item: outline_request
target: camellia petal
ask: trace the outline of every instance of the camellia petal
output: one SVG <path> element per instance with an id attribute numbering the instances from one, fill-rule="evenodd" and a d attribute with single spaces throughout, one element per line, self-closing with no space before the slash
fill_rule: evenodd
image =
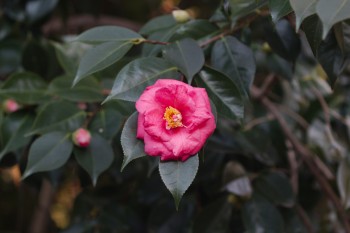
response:
<path id="1" fill-rule="evenodd" d="M 160 79 L 153 85 L 146 88 L 136 103 L 136 108 L 139 113 L 137 135 L 137 137 L 144 140 L 146 154 L 153 156 L 160 156 L 162 161 L 171 160 L 186 161 L 189 157 L 198 153 L 205 143 L 208 137 L 212 134 L 216 127 L 214 117 L 211 111 L 210 102 L 205 89 L 193 87 L 185 83 L 176 80 L 166 79 Z"/>

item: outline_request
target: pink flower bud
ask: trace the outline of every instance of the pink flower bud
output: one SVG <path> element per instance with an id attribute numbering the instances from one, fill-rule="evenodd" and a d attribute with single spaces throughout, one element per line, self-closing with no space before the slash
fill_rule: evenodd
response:
<path id="1" fill-rule="evenodd" d="M 74 144 L 78 146 L 79 147 L 88 147 L 91 141 L 91 135 L 89 131 L 85 129 L 81 128 L 78 128 L 73 134 L 73 140 Z"/>
<path id="2" fill-rule="evenodd" d="M 18 111 L 20 109 L 20 105 L 14 100 L 12 99 L 8 99 L 6 100 L 5 100 L 3 104 L 3 108 L 5 112 L 10 113 Z"/>

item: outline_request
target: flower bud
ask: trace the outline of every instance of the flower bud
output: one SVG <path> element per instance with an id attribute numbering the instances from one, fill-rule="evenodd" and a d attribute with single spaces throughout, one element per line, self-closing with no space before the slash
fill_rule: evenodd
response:
<path id="1" fill-rule="evenodd" d="M 83 128 L 79 128 L 74 132 L 72 137 L 73 141 L 74 144 L 79 147 L 88 147 L 91 141 L 91 135 L 89 131 Z"/>
<path id="2" fill-rule="evenodd" d="M 8 99 L 6 100 L 5 100 L 3 104 L 3 108 L 6 113 L 10 113 L 18 111 L 20 109 L 20 105 L 14 100 L 12 99 Z"/>
<path id="3" fill-rule="evenodd" d="M 174 18 L 176 21 L 176 22 L 180 23 L 184 23 L 190 20 L 191 18 L 191 17 L 187 11 L 183 10 L 175 10 L 171 12 L 173 13 L 172 14 Z"/>

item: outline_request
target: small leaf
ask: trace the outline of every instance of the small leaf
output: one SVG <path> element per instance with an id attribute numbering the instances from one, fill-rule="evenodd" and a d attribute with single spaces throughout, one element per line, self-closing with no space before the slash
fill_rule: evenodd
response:
<path id="1" fill-rule="evenodd" d="M 318 1 L 319 0 L 290 0 L 290 4 L 294 11 L 296 16 L 296 29 L 297 31 L 300 27 L 300 26 L 304 19 L 316 13 L 316 5 Z"/>
<path id="2" fill-rule="evenodd" d="M 26 145 L 30 142 L 31 138 L 30 137 L 26 137 L 23 135 L 27 134 L 31 127 L 34 120 L 34 117 L 30 114 L 24 115 L 20 113 L 15 113 L 9 115 L 3 119 L 1 130 L 1 137 L 3 140 L 3 147 L 0 153 L 0 161 L 4 155 L 9 152 L 13 151 L 22 147 Z"/>
<path id="3" fill-rule="evenodd" d="M 229 192 L 239 196 L 247 197 L 251 196 L 253 190 L 249 179 L 247 176 L 242 176 L 244 177 L 237 178 L 225 185 L 225 189 Z"/>
<path id="4" fill-rule="evenodd" d="M 88 129 L 97 133 L 106 139 L 111 139 L 117 134 L 120 127 L 124 118 L 120 113 L 112 108 L 106 108 L 108 107 L 101 109 L 92 120 L 89 126 Z"/>
<path id="5" fill-rule="evenodd" d="M 27 2 L 25 5 L 25 9 L 27 17 L 27 20 L 31 22 L 32 23 L 40 19 L 48 14 L 52 11 L 53 11 L 56 6 L 58 2 L 58 0 L 49 0 L 51 1 L 43 0 L 34 0 Z"/>
<path id="6" fill-rule="evenodd" d="M 176 72 L 177 68 L 165 60 L 160 58 L 152 57 L 147 57 L 134 60 L 123 68 L 118 74 L 113 86 L 112 90 L 110 94 L 104 102 L 113 99 L 119 99 L 124 100 L 131 101 L 135 102 L 143 92 L 147 86 L 153 85 L 159 78 L 168 79 L 178 79 L 180 75 Z"/>
<path id="7" fill-rule="evenodd" d="M 342 202 L 345 208 L 348 209 L 350 206 L 350 167 L 348 159 L 344 159 L 339 165 L 337 172 L 337 184 Z"/>
<path id="8" fill-rule="evenodd" d="M 71 103 L 61 101 L 63 102 L 56 102 L 50 103 L 41 108 L 34 122 L 32 130 L 29 135 L 40 133 L 38 134 L 46 133 L 50 131 L 61 131 L 72 132 L 76 129 L 82 126 L 86 116 L 85 112 L 78 109 L 77 106 Z"/>
<path id="9" fill-rule="evenodd" d="M 113 162 L 114 156 L 113 150 L 109 143 L 103 138 L 97 134 L 93 134 L 90 145 L 86 148 L 74 148 L 74 154 L 77 161 L 88 173 L 92 180 L 93 185 L 96 186 L 97 180 L 101 173 L 108 169 Z"/>
<path id="10" fill-rule="evenodd" d="M 279 211 L 269 202 L 260 197 L 254 197 L 246 203 L 245 203 L 243 207 L 242 214 L 243 222 L 248 233 L 249 232 L 258 232 L 279 233 L 284 232 L 284 222 L 282 217 Z"/>
<path id="11" fill-rule="evenodd" d="M 171 15 L 162 15 L 164 16 L 159 16 L 154 18 L 149 21 L 140 29 L 139 33 L 140 33 L 144 35 L 149 35 L 157 31 L 174 26 L 175 24 L 176 26 L 176 22 L 173 16 Z"/>
<path id="12" fill-rule="evenodd" d="M 216 70 L 206 67 L 198 74 L 200 78 L 196 80 L 199 86 L 204 87 L 207 91 L 210 98 L 213 102 L 215 104 L 218 114 L 230 118 L 236 118 L 238 119 L 243 118 L 244 111 L 244 107 L 243 102 L 241 95 L 236 86 L 232 81 L 232 80 L 225 75 Z"/>
<path id="13" fill-rule="evenodd" d="M 239 0 L 230 0 L 231 11 L 231 15 L 232 21 L 236 21 L 236 20 L 253 12 L 267 4 L 267 0 L 243 0 L 245 1 Z"/>
<path id="14" fill-rule="evenodd" d="M 54 79 L 50 84 L 48 88 L 48 93 L 56 95 L 66 100 L 77 102 L 101 102 L 103 99 L 102 90 L 101 86 L 95 78 L 91 77 L 85 79 L 81 81 L 73 87 L 71 87 L 73 81 L 72 77 L 68 76 L 61 76 Z"/>
<path id="15" fill-rule="evenodd" d="M 185 74 L 186 78 L 188 79 L 188 83 L 191 84 L 194 75 L 201 69 L 204 64 L 204 55 L 202 50 L 199 46 L 195 40 L 188 38 L 176 42 L 168 46 L 164 49 L 163 53 L 163 57 L 178 67 L 181 72 Z"/>
<path id="16" fill-rule="evenodd" d="M 46 89 L 47 84 L 41 77 L 33 73 L 27 72 L 18 72 L 20 73 L 15 73 L 10 76 L 5 82 L 0 90 L 0 95 L 4 95 L 8 98 L 12 98 L 21 103 L 28 104 L 34 104 L 41 103 L 47 100 Z"/>
<path id="17" fill-rule="evenodd" d="M 88 30 L 84 32 L 77 37 L 77 40 L 82 42 L 96 44 L 94 43 L 99 43 L 115 41 L 120 41 L 122 42 L 134 40 L 143 39 L 143 37 L 137 33 L 129 29 L 123 27 L 115 26 L 99 26 Z"/>
<path id="18" fill-rule="evenodd" d="M 75 79 L 74 80 L 73 85 L 77 84 L 80 80 L 88 76 L 109 66 L 116 62 L 120 59 L 130 50 L 133 45 L 132 41 L 110 41 L 112 42 L 107 42 L 100 44 L 93 48 L 87 51 L 80 62 Z"/>
<path id="19" fill-rule="evenodd" d="M 319 0 L 316 6 L 316 11 L 321 20 L 323 24 L 323 29 L 322 38 L 325 39 L 327 35 L 329 30 L 331 29 L 334 24 L 343 20 L 350 18 L 350 0 L 336 0 L 332 1 L 326 0 Z"/>
<path id="20" fill-rule="evenodd" d="M 182 197 L 185 192 L 193 181 L 196 175 L 199 166 L 199 162 L 198 153 L 184 162 L 180 161 L 168 161 L 159 163 L 159 171 L 162 179 L 167 188 L 173 196 L 175 203 L 177 210 Z"/>
<path id="21" fill-rule="evenodd" d="M 281 173 L 273 172 L 269 172 L 271 173 L 264 174 L 257 178 L 253 183 L 255 191 L 263 195 L 268 199 L 273 202 L 277 204 L 282 205 L 285 207 L 292 207 L 295 203 L 295 199 L 291 185 L 289 180 Z"/>
<path id="22" fill-rule="evenodd" d="M 245 45 L 232 36 L 226 36 L 217 41 L 214 46 L 212 50 L 212 54 L 211 61 L 213 67 L 227 75 L 235 84 L 240 92 L 244 97 L 248 97 L 249 90 L 254 78 L 255 72 L 256 67 L 254 58 L 253 53 L 250 48 Z"/>
<path id="23" fill-rule="evenodd" d="M 318 16 L 315 14 L 305 19 L 302 25 L 302 29 L 305 33 L 307 39 L 309 43 L 311 48 L 314 55 L 317 56 L 317 51 L 322 41 L 322 23 Z"/>
<path id="24" fill-rule="evenodd" d="M 273 21 L 275 24 L 278 20 L 292 12 L 293 8 L 292 10 L 289 0 L 269 0 L 268 5 L 269 3 L 270 13 Z"/>
<path id="25" fill-rule="evenodd" d="M 123 149 L 124 157 L 124 158 L 121 170 L 123 170 L 126 166 L 128 164 L 133 160 L 147 155 L 145 154 L 144 149 L 144 144 L 142 140 L 136 138 L 137 130 L 138 116 L 137 111 L 130 116 L 126 122 L 122 131 L 121 138 L 121 144 Z"/>
<path id="26" fill-rule="evenodd" d="M 65 164 L 69 158 L 73 148 L 73 145 L 70 138 L 70 134 L 68 134 L 61 132 L 51 132 L 44 135 L 35 140 L 31 147 L 29 151 L 28 159 L 28 163 L 26 169 L 22 178 L 23 179 L 34 173 L 53 170 L 58 168 Z"/>
<path id="27" fill-rule="evenodd" d="M 345 54 L 350 53 L 350 21 L 348 22 L 340 22 L 335 25 L 334 26 L 334 33 L 336 37 L 338 44 L 343 54 Z"/>

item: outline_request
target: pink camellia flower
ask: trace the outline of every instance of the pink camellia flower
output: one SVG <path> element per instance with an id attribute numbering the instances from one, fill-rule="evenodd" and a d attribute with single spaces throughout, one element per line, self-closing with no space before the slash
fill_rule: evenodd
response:
<path id="1" fill-rule="evenodd" d="M 216 126 L 214 117 L 212 113 L 208 96 L 204 88 L 196 88 L 179 81 L 167 79 L 160 79 L 154 85 L 147 87 L 136 103 L 136 108 L 139 113 L 138 117 L 137 138 L 144 140 L 146 154 L 153 156 L 160 156 L 162 161 L 171 160 L 176 160 L 185 161 L 191 156 L 196 154 L 203 146 L 206 140 L 213 132 Z"/>
<path id="2" fill-rule="evenodd" d="M 20 109 L 20 105 L 14 100 L 12 99 L 8 99 L 6 100 L 5 100 L 3 104 L 3 108 L 5 112 L 10 113 L 18 111 Z"/>
<path id="3" fill-rule="evenodd" d="M 72 137 L 73 139 L 74 144 L 80 147 L 86 147 L 90 145 L 91 139 L 91 135 L 89 131 L 83 128 L 79 128 L 74 132 Z"/>

